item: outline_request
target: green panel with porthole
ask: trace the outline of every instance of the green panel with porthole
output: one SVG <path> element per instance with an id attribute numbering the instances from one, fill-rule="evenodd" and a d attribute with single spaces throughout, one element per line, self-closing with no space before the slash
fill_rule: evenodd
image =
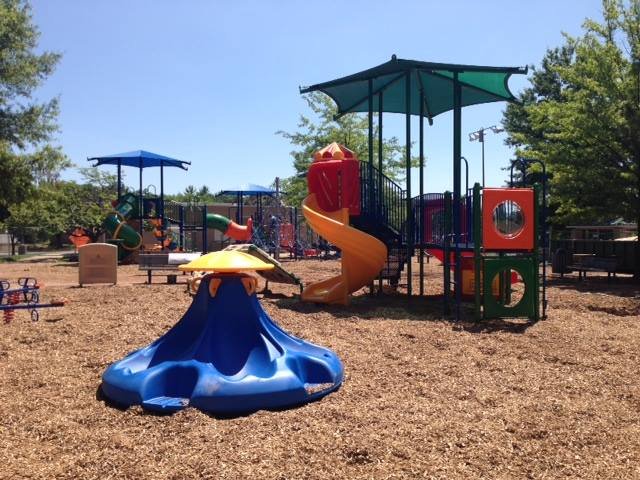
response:
<path id="1" fill-rule="evenodd" d="M 534 257 L 517 257 L 483 258 L 483 318 L 487 319 L 492 318 L 527 317 L 531 319 L 535 319 L 536 267 Z M 511 270 L 517 271 L 522 278 L 525 286 L 524 293 L 520 301 L 516 304 L 512 306 L 507 306 L 500 303 L 493 295 L 491 285 L 495 276 L 503 272 Z"/>

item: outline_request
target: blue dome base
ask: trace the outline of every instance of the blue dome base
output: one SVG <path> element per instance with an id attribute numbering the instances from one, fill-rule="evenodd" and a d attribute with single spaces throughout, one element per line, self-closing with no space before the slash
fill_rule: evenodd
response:
<path id="1" fill-rule="evenodd" d="M 242 282 L 243 275 L 209 275 L 203 279 L 191 305 L 181 320 L 168 332 L 150 345 L 129 354 L 124 358 L 108 367 L 103 375 L 102 392 L 113 402 L 122 406 L 141 405 L 146 409 L 159 412 L 174 412 L 190 406 L 216 414 L 229 415 L 247 413 L 263 409 L 277 409 L 299 405 L 315 400 L 339 388 L 343 379 L 343 366 L 336 354 L 331 350 L 311 344 L 286 333 L 271 320 L 258 301 L 255 294 L 248 295 Z M 220 278 L 221 282 L 214 297 L 209 294 L 209 284 L 213 278 Z"/>

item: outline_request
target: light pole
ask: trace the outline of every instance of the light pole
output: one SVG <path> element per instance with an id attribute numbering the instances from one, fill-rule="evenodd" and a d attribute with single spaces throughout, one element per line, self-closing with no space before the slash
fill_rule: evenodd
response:
<path id="1" fill-rule="evenodd" d="M 488 127 L 483 127 L 476 131 L 469 133 L 469 141 L 479 141 L 482 145 L 482 183 L 483 189 L 485 186 L 485 159 L 484 140 L 485 132 L 491 131 L 495 134 L 499 133 L 504 131 L 504 129 L 500 128 L 495 125 Z"/>

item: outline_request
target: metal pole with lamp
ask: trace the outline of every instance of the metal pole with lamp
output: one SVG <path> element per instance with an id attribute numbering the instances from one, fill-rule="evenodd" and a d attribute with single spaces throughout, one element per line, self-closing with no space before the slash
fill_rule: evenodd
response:
<path id="1" fill-rule="evenodd" d="M 484 141 L 485 133 L 489 131 L 493 132 L 495 134 L 500 133 L 504 131 L 504 129 L 500 128 L 495 125 L 488 127 L 483 127 L 476 131 L 469 133 L 469 141 L 479 141 L 482 145 L 482 158 L 481 162 L 482 166 L 482 183 L 483 189 L 485 186 L 485 154 Z"/>

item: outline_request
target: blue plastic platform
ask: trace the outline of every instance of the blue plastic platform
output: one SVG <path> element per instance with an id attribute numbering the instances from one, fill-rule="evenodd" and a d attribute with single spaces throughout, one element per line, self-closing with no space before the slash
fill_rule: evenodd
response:
<path id="1" fill-rule="evenodd" d="M 343 366 L 336 354 L 331 350 L 311 344 L 286 333 L 271 320 L 260 304 L 255 294 L 248 295 L 242 282 L 242 275 L 224 275 L 208 274 L 202 281 L 190 307 L 179 322 L 163 336 L 148 346 L 131 353 L 108 368 L 103 375 L 102 391 L 109 399 L 122 406 L 141 405 L 146 409 L 162 412 L 172 412 L 190 406 L 216 414 L 239 414 L 265 409 L 274 409 L 298 405 L 315 400 L 339 388 L 343 379 Z M 221 278 L 222 282 L 213 298 L 209 293 L 209 284 L 212 278 Z"/>

